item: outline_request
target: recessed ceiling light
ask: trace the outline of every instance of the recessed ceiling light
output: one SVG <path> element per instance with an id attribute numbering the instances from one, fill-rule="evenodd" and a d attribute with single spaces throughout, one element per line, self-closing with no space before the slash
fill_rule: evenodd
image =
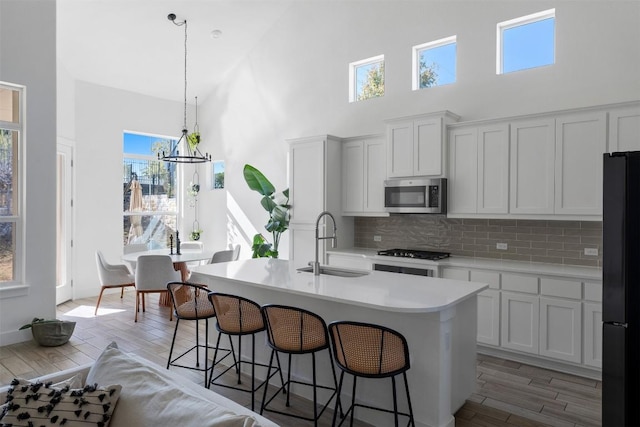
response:
<path id="1" fill-rule="evenodd" d="M 221 37 L 222 33 L 222 31 L 218 29 L 214 29 L 216 30 L 211 31 L 210 35 L 212 39 L 216 39 Z"/>

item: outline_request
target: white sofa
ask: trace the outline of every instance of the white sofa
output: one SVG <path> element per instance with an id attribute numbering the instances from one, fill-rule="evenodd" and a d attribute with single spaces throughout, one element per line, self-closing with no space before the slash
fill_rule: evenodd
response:
<path id="1" fill-rule="evenodd" d="M 150 362 L 136 355 L 122 352 L 113 342 L 94 363 L 36 378 L 43 383 L 50 381 L 57 383 L 78 375 L 70 388 L 76 388 L 79 380 L 82 385 L 97 383 L 100 388 L 115 385 L 121 386 L 119 397 L 114 393 L 117 402 L 108 422 L 109 427 L 179 426 L 256 427 L 277 427 L 277 425 L 256 413 L 202 386 L 182 377 L 178 371 L 171 371 Z M 8 385 L 0 388 L 0 405 L 5 402 Z"/>

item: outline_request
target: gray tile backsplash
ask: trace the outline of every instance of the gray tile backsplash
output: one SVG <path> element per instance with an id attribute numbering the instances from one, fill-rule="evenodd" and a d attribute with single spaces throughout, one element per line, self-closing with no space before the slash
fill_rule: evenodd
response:
<path id="1" fill-rule="evenodd" d="M 355 247 L 383 249 L 399 248 L 437 250 L 450 252 L 454 255 L 474 257 L 598 267 L 602 267 L 602 222 L 586 221 L 519 220 L 505 219 L 460 219 L 448 218 L 443 215 L 413 215 L 409 214 L 386 217 L 355 217 Z M 595 248 L 599 251 L 597 256 L 584 255 L 584 248 Z M 508 250 L 496 250 L 496 243 L 507 243 Z M 374 241 L 374 236 L 381 236 L 381 242 Z"/>

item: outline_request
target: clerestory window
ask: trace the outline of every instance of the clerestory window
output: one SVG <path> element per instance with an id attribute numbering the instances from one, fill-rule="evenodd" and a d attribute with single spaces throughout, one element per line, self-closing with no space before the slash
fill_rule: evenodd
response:
<path id="1" fill-rule="evenodd" d="M 554 64 L 555 60 L 555 8 L 503 22 L 497 24 L 497 74 L 501 74 Z"/>
<path id="2" fill-rule="evenodd" d="M 359 61 L 353 62 L 349 64 L 349 101 L 354 102 L 384 96 L 384 82 L 385 78 L 384 61 L 384 54 Z"/>
<path id="3" fill-rule="evenodd" d="M 413 90 L 417 90 L 437 86 L 451 84 L 456 82 L 456 67 L 457 63 L 456 54 L 457 48 L 456 35 L 419 45 L 413 47 Z"/>

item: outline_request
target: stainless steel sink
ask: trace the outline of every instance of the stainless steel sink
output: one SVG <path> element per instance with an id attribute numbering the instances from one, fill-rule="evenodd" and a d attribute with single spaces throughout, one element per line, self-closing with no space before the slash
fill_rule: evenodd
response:
<path id="1" fill-rule="evenodd" d="M 369 272 L 362 270 L 351 270 L 340 268 L 324 266 L 320 266 L 320 274 L 325 275 L 329 275 L 343 277 L 359 277 L 364 276 L 369 274 Z M 297 271 L 302 272 L 308 272 L 313 274 L 313 266 L 298 268 Z"/>

